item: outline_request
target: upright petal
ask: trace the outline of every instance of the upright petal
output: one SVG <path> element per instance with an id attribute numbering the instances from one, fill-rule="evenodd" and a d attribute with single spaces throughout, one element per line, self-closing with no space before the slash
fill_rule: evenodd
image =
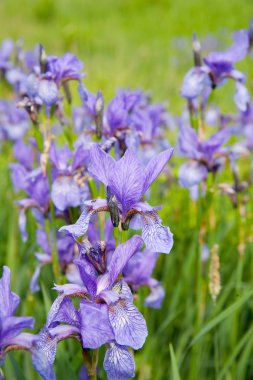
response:
<path id="1" fill-rule="evenodd" d="M 192 128 L 188 126 L 183 126 L 183 124 L 180 128 L 179 137 L 179 148 L 181 153 L 189 157 L 190 158 L 199 158 L 199 146 L 198 137 L 195 130 Z"/>
<path id="2" fill-rule="evenodd" d="M 158 215 L 155 211 L 147 212 L 141 214 L 143 223 L 142 232 L 142 237 L 145 243 L 147 248 L 154 252 L 169 253 L 173 245 L 173 235 L 170 231 L 169 227 L 163 226 L 161 224 L 161 220 Z"/>
<path id="3" fill-rule="evenodd" d="M 88 169 L 90 173 L 93 177 L 101 182 L 106 186 L 108 185 L 108 177 L 110 173 L 114 173 L 114 169 L 115 161 L 112 157 L 100 148 L 99 145 L 95 145 L 91 147 L 90 152 L 90 162 L 88 168 Z"/>
<path id="4" fill-rule="evenodd" d="M 133 255 L 136 251 L 140 249 L 142 244 L 142 238 L 136 235 L 124 243 L 119 245 L 116 249 L 112 255 L 108 270 L 110 279 L 110 286 L 112 286 L 115 281 L 124 268 L 128 261 Z"/>
<path id="5" fill-rule="evenodd" d="M 134 349 L 138 349 L 142 347 L 146 339 L 148 333 L 146 324 L 145 320 L 142 315 L 132 303 L 124 299 L 120 299 L 119 301 L 115 303 L 108 306 L 109 310 L 109 317 L 112 328 L 115 335 L 115 339 L 118 344 L 132 347 Z"/>
<path id="6" fill-rule="evenodd" d="M 107 373 L 107 380 L 125 380 L 129 378 L 133 378 L 135 374 L 135 366 L 133 357 L 129 351 L 127 347 L 119 345 L 115 343 L 110 343 L 109 347 L 105 355 L 103 367 Z"/>
<path id="7" fill-rule="evenodd" d="M 145 177 L 143 189 L 143 195 L 158 176 L 162 171 L 167 163 L 170 159 L 173 153 L 173 148 L 170 148 L 153 157 L 148 163 L 145 169 L 144 173 Z"/>
<path id="8" fill-rule="evenodd" d="M 114 194 L 122 206 L 123 213 L 125 213 L 130 209 L 132 205 L 140 200 L 143 194 L 144 170 L 141 164 L 138 160 L 135 153 L 128 149 L 120 160 L 115 163 L 114 170 L 110 173 L 109 180 L 109 184 L 113 194 Z"/>
<path id="9" fill-rule="evenodd" d="M 104 344 L 114 340 L 114 335 L 109 321 L 108 314 L 108 310 L 107 305 L 103 304 L 97 304 L 89 302 L 81 301 L 80 304 L 80 310 L 81 330 L 82 342 L 83 348 L 90 348 L 94 349 L 98 348 Z"/>
<path id="10" fill-rule="evenodd" d="M 0 319 L 10 316 L 15 312 L 20 301 L 20 300 L 19 296 L 12 292 L 11 293 L 10 286 L 10 270 L 7 266 L 3 266 L 3 274 L 1 279 L 0 280 Z"/>

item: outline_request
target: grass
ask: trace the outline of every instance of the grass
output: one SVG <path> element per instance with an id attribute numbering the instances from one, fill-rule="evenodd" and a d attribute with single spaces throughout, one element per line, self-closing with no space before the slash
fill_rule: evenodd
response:
<path id="1" fill-rule="evenodd" d="M 252 323 L 252 279 L 253 275 L 252 258 L 251 228 L 253 220 L 253 205 L 249 202 L 246 208 L 247 222 L 243 224 L 240 216 L 232 207 L 228 199 L 217 193 L 213 195 L 212 205 L 202 205 L 202 215 L 199 205 L 190 200 L 186 190 L 168 182 L 163 176 L 159 184 L 159 191 L 166 194 L 164 199 L 157 199 L 158 185 L 152 187 L 153 204 L 163 203 L 164 207 L 160 214 L 166 225 L 171 226 L 175 239 L 173 251 L 169 257 L 160 255 L 155 277 L 160 279 L 166 290 L 166 296 L 161 310 L 148 310 L 143 307 L 144 289 L 137 304 L 147 320 L 149 333 L 145 346 L 136 355 L 137 378 L 141 380 L 195 379 L 216 380 L 251 380 L 253 376 L 252 354 L 253 346 Z M 152 91 L 155 100 L 166 101 L 170 112 L 176 114 L 182 111 L 185 102 L 178 95 L 183 76 L 191 64 L 191 35 L 194 30 L 202 38 L 213 33 L 221 44 L 228 41 L 228 32 L 248 26 L 253 13 L 253 4 L 251 0 L 212 1 L 208 3 L 198 0 L 194 1 L 102 0 L 96 3 L 90 0 L 25 0 L 21 3 L 13 0 L 0 0 L 0 39 L 10 37 L 16 39 L 22 37 L 27 48 L 31 48 L 39 41 L 44 45 L 48 53 L 58 55 L 70 50 L 84 60 L 87 77 L 84 82 L 93 91 L 102 90 L 108 101 L 118 88 L 141 88 Z M 17 222 L 17 207 L 12 203 L 20 197 L 12 192 L 7 164 L 13 160 L 10 148 L 7 144 L 2 147 L 0 159 L 1 184 L 0 191 L 1 206 L 0 223 L 0 263 L 9 265 L 13 271 L 12 288 L 24 301 L 19 308 L 20 315 L 36 315 L 36 332 L 44 324 L 47 311 L 56 294 L 46 284 L 52 283 L 52 274 L 49 269 L 42 272 L 42 291 L 33 295 L 28 291 L 28 285 L 35 266 L 33 254 L 36 250 L 35 226 L 28 220 L 29 238 L 26 244 L 21 243 Z M 198 258 L 199 246 L 198 233 L 204 219 L 209 226 L 205 241 L 211 247 L 218 242 L 221 265 L 222 292 L 214 304 L 208 293 L 208 273 L 209 263 L 202 263 L 200 268 Z M 79 347 L 74 343 L 63 342 L 59 345 L 55 367 L 58 379 L 75 379 L 81 362 Z M 6 380 L 18 379 L 35 380 L 40 378 L 32 368 L 29 354 L 15 353 L 8 357 L 4 366 Z M 242 228 L 248 239 L 243 258 L 238 255 L 238 246 Z M 227 100 L 230 95 L 228 89 L 215 98 L 229 108 L 231 104 Z M 215 226 L 210 225 L 211 208 L 216 216 Z M 252 60 L 244 65 L 249 73 Z"/>

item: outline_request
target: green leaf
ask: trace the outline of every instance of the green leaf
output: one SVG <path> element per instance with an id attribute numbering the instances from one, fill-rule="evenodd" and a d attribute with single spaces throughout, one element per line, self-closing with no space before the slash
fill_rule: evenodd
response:
<path id="1" fill-rule="evenodd" d="M 17 362 L 14 358 L 12 354 L 10 353 L 9 355 L 11 363 L 15 373 L 16 377 L 17 380 L 26 380 Z"/>
<path id="2" fill-rule="evenodd" d="M 249 291 L 237 301 L 230 306 L 222 312 L 216 317 L 206 324 L 195 337 L 190 344 L 191 348 L 196 342 L 217 325 L 230 316 L 246 302 L 253 296 L 253 289 L 252 289 Z"/>
<path id="3" fill-rule="evenodd" d="M 234 350 L 227 361 L 227 362 L 223 368 L 219 375 L 218 380 L 221 380 L 226 374 L 230 367 L 234 362 L 237 356 L 246 344 L 248 340 L 252 337 L 253 331 L 253 326 L 251 326 L 251 328 L 246 332 L 242 338 L 238 343 Z"/>
<path id="4" fill-rule="evenodd" d="M 169 345 L 170 351 L 171 360 L 172 366 L 172 379 L 175 380 L 180 380 L 180 377 L 177 363 L 173 348 L 172 344 Z"/>
<path id="5" fill-rule="evenodd" d="M 49 294 L 48 291 L 45 286 L 43 281 L 41 281 L 41 286 L 43 297 L 45 309 L 46 314 L 48 313 L 52 305 L 52 302 Z"/>

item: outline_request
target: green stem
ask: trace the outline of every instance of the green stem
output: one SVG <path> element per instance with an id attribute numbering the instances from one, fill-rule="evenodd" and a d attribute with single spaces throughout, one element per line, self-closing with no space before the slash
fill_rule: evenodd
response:
<path id="1" fill-rule="evenodd" d="M 97 378 L 97 367 L 99 356 L 99 349 L 95 349 L 94 351 L 93 349 L 92 358 L 92 372 L 94 373 L 92 373 L 90 378 L 92 379 L 90 380 L 96 380 Z"/>
<path id="2" fill-rule="evenodd" d="M 220 358 L 219 351 L 219 340 L 218 327 L 216 327 L 215 330 L 214 334 L 215 344 L 215 349 L 214 347 L 215 353 L 215 378 L 218 379 L 219 375 L 219 366 L 220 368 L 219 361 L 219 356 Z"/>
<path id="3" fill-rule="evenodd" d="M 50 235 L 49 237 L 49 241 L 53 240 L 53 242 L 49 245 L 51 245 L 52 259 L 54 276 L 57 283 L 61 283 L 61 274 L 59 260 L 57 245 L 56 228 L 55 214 L 54 205 L 51 199 L 50 201 L 50 206 L 51 224 L 52 238 L 52 240 Z M 51 190 L 52 188 L 52 176 L 50 164 L 48 161 L 47 170 L 49 180 L 50 188 Z"/>

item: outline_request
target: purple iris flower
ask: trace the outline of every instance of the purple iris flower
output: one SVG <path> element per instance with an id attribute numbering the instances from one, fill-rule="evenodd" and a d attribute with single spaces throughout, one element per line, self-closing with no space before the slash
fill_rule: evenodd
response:
<path id="1" fill-rule="evenodd" d="M 27 130 L 29 129 L 30 125 L 29 119 L 25 111 L 17 108 L 15 102 L 9 101 L 3 101 L 3 99 L 0 103 L 0 135 L 2 135 L 2 138 L 8 139 L 16 141 L 23 137 Z"/>
<path id="2" fill-rule="evenodd" d="M 34 321 L 32 317 L 25 317 L 13 316 L 19 304 L 20 299 L 15 293 L 11 292 L 10 287 L 10 269 L 4 265 L 3 270 L 2 278 L 0 280 L 0 365 L 4 363 L 5 358 L 5 354 L 13 349 L 30 349 L 33 335 L 28 333 L 22 333 L 21 331 L 24 329 L 32 329 L 33 327 Z"/>
<path id="3" fill-rule="evenodd" d="M 77 58 L 74 54 L 69 53 L 65 53 L 63 57 L 52 56 L 48 56 L 46 64 L 47 68 L 47 72 L 51 73 L 54 80 L 58 86 L 58 87 L 65 82 L 71 80 L 75 80 L 80 81 L 85 76 L 82 73 L 83 67 L 83 63 L 79 60 Z"/>
<path id="4" fill-rule="evenodd" d="M 32 362 L 34 367 L 44 380 L 56 380 L 53 368 L 53 364 L 55 359 L 57 346 L 59 342 L 65 339 L 72 338 L 80 341 L 80 325 L 79 316 L 69 297 L 59 296 L 53 304 L 48 314 L 46 325 L 44 327 L 38 334 L 34 336 L 33 343 L 30 351 L 32 352 Z"/>
<path id="5" fill-rule="evenodd" d="M 37 153 L 35 149 L 33 149 L 32 145 L 28 145 L 21 140 L 18 140 L 13 147 L 13 152 L 15 159 L 19 162 L 10 164 L 11 172 L 11 176 L 15 192 L 16 191 L 26 188 L 27 182 L 26 178 L 32 170 Z"/>
<path id="6" fill-rule="evenodd" d="M 30 172 L 24 179 L 24 181 L 19 183 L 23 190 L 25 190 L 29 198 L 23 199 L 17 202 L 20 206 L 19 219 L 19 226 L 21 233 L 23 241 L 27 241 L 26 224 L 26 211 L 31 208 L 36 219 L 39 224 L 44 224 L 44 215 L 46 215 L 49 210 L 50 198 L 50 189 L 49 185 L 48 178 L 42 175 L 41 168 L 37 168 Z"/>
<path id="7" fill-rule="evenodd" d="M 203 93 L 203 91 L 207 89 L 211 90 L 218 86 L 222 85 L 228 78 L 235 80 L 236 84 L 236 92 L 234 98 L 235 103 L 240 111 L 244 111 L 247 109 L 249 101 L 249 94 L 243 83 L 244 83 L 245 79 L 243 74 L 234 68 L 235 63 L 243 59 L 248 52 L 249 48 L 249 38 L 247 30 L 240 30 L 234 33 L 234 43 L 226 52 L 210 52 L 204 59 L 205 65 L 193 67 L 185 76 L 181 91 L 181 95 L 189 100 L 193 100 Z"/>
<path id="8" fill-rule="evenodd" d="M 34 99 L 35 103 L 39 105 L 44 104 L 47 106 L 51 106 L 57 103 L 60 98 L 59 95 L 59 89 L 61 85 L 65 86 L 69 80 L 75 80 L 80 81 L 84 75 L 81 72 L 83 65 L 77 58 L 74 54 L 67 53 L 62 57 L 50 56 L 46 57 L 44 71 L 39 73 L 33 73 L 28 76 L 27 81 L 26 91 L 28 96 Z"/>
<path id="9" fill-rule="evenodd" d="M 112 100 L 108 105 L 105 112 L 104 129 L 106 137 L 116 137 L 120 151 L 124 152 L 128 148 L 135 150 L 140 146 L 145 151 L 151 150 L 151 154 L 155 152 L 161 143 L 161 138 L 164 134 L 164 127 L 167 127 L 167 114 L 164 107 L 160 104 L 152 104 L 148 95 L 139 90 L 133 91 L 121 90 Z"/>
<path id="10" fill-rule="evenodd" d="M 169 228 L 161 225 L 161 221 L 154 207 L 140 200 L 156 178 L 162 171 L 173 153 L 173 149 L 169 149 L 153 157 L 144 168 L 141 163 L 136 157 L 135 153 L 128 149 L 119 161 L 115 161 L 110 155 L 105 153 L 97 144 L 90 149 L 90 163 L 88 169 L 93 177 L 104 184 L 107 188 L 108 195 L 107 200 L 100 199 L 84 202 L 84 210 L 75 224 L 62 227 L 59 231 L 65 231 L 73 235 L 75 238 L 85 234 L 88 228 L 90 218 L 96 213 L 102 211 L 109 211 L 111 215 L 111 219 L 114 226 L 118 226 L 120 222 L 123 229 L 128 229 L 129 226 L 134 229 L 142 229 L 142 237 L 148 248 L 155 252 L 169 253 L 173 244 L 173 238 Z"/>
<path id="11" fill-rule="evenodd" d="M 216 173 L 219 168 L 220 168 L 221 164 L 219 157 L 219 153 L 221 153 L 221 147 L 228 139 L 230 135 L 230 130 L 227 128 L 219 131 L 206 140 L 201 140 L 194 129 L 188 126 L 181 126 L 179 136 L 179 148 L 182 154 L 191 159 L 192 160 L 182 165 L 179 171 L 179 183 L 184 187 L 193 187 L 207 178 L 208 172 Z"/>
<path id="12" fill-rule="evenodd" d="M 89 151 L 84 149 L 82 146 L 78 147 L 75 152 L 70 151 L 66 145 L 61 149 L 56 150 L 55 144 L 52 144 L 50 150 L 50 160 L 54 169 L 53 174 L 54 179 L 53 181 L 51 194 L 53 203 L 60 211 L 64 211 L 69 207 L 77 207 L 89 196 L 89 192 L 87 184 L 84 179 L 88 176 L 85 172 L 89 157 Z M 71 159 L 72 163 L 69 163 Z"/>
<path id="13" fill-rule="evenodd" d="M 107 108 L 106 113 L 106 118 L 108 131 L 112 136 L 116 130 L 123 130 L 128 128 L 131 124 L 131 114 L 135 112 L 136 108 L 143 100 L 143 96 L 142 91 L 139 90 L 131 92 L 132 91 L 127 91 L 121 90 L 115 98 L 112 99 Z"/>
<path id="14" fill-rule="evenodd" d="M 123 271 L 123 278 L 131 288 L 136 292 L 142 286 L 147 286 L 150 290 L 150 294 L 146 297 L 145 301 L 145 305 L 151 307 L 156 308 L 160 308 L 162 302 L 165 295 L 165 291 L 159 282 L 155 279 L 151 277 L 154 268 L 157 260 L 158 254 L 145 249 L 143 252 L 137 251 L 131 258 L 126 265 Z"/>
<path id="15" fill-rule="evenodd" d="M 141 348 L 147 336 L 147 330 L 145 320 L 133 304 L 133 299 L 130 289 L 124 281 L 117 279 L 127 262 L 136 251 L 140 249 L 143 240 L 138 236 L 134 236 L 125 243 L 117 247 L 110 261 L 108 268 L 104 267 L 98 272 L 90 262 L 95 258 L 94 254 L 85 247 L 81 248 L 81 254 L 79 259 L 75 261 L 80 273 L 81 284 L 67 284 L 54 287 L 60 293 L 52 306 L 48 315 L 46 326 L 38 336 L 37 344 L 33 350 L 33 363 L 36 369 L 45 380 L 55 380 L 52 367 L 55 356 L 57 343 L 61 340 L 72 336 L 81 342 L 83 349 L 89 348 L 96 349 L 107 343 L 109 347 L 105 355 L 104 366 L 109 380 L 124 379 L 134 376 L 134 360 L 128 350 L 128 346 L 137 349 Z M 81 298 L 79 310 L 75 309 L 69 297 L 77 297 Z"/>
<path id="16" fill-rule="evenodd" d="M 139 250 L 142 244 L 142 239 L 136 235 L 124 243 L 118 246 L 115 250 L 107 267 L 105 261 L 103 265 L 101 255 L 99 263 L 94 251 L 90 247 L 82 249 L 80 258 L 74 262 L 78 267 L 83 285 L 71 284 L 56 286 L 55 289 L 67 296 L 72 296 L 75 294 L 83 295 L 86 299 L 80 303 L 83 347 L 90 348 L 97 348 L 106 343 L 115 339 L 117 343 L 121 345 L 130 346 L 135 349 L 139 349 L 144 343 L 147 333 L 145 321 L 141 315 L 132 303 L 133 299 L 130 289 L 124 281 L 117 281 L 118 277 L 128 261 L 137 250 Z M 104 320 L 104 332 L 97 328 L 97 324 L 99 320 L 99 314 Z M 125 320 L 125 324 L 121 324 L 123 317 Z M 90 333 L 87 335 L 86 326 Z"/>
<path id="17" fill-rule="evenodd" d="M 73 108 L 73 121 L 76 134 L 77 133 L 79 133 L 84 132 L 86 136 L 87 135 L 93 135 L 95 132 L 95 125 L 94 121 L 95 115 L 95 103 L 96 99 L 95 95 L 89 92 L 87 92 L 87 97 L 83 103 L 83 107 L 77 107 Z"/>

